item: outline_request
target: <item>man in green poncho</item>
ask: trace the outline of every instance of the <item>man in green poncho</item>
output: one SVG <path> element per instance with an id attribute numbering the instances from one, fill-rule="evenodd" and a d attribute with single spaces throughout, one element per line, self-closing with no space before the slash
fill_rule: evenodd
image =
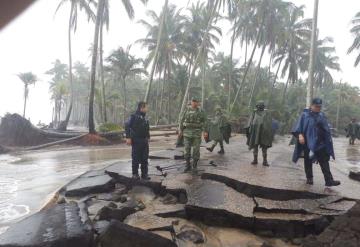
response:
<path id="1" fill-rule="evenodd" d="M 347 137 L 349 138 L 349 143 L 350 145 L 354 145 L 355 143 L 355 139 L 358 137 L 359 133 L 359 127 L 358 123 L 357 123 L 355 118 L 352 118 L 351 122 L 348 125 L 346 129 L 345 129 L 347 133 Z"/>
<path id="2" fill-rule="evenodd" d="M 253 149 L 254 161 L 250 164 L 257 165 L 258 163 L 258 152 L 259 146 L 261 147 L 263 156 L 263 166 L 269 166 L 267 159 L 267 149 L 272 146 L 272 118 L 270 113 L 265 109 L 265 105 L 263 101 L 259 101 L 256 105 L 256 108 L 252 114 L 249 120 L 248 124 L 246 128 L 247 140 L 247 144 L 250 150 Z"/>
<path id="3" fill-rule="evenodd" d="M 184 157 L 186 161 L 186 171 L 195 170 L 197 169 L 198 162 L 200 158 L 200 153 L 201 135 L 204 131 L 204 138 L 208 138 L 208 133 L 205 131 L 207 119 L 206 115 L 203 110 L 199 107 L 199 103 L 197 99 L 193 98 L 191 102 L 191 106 L 186 109 L 180 121 L 180 130 L 179 137 L 183 136 L 184 140 L 185 150 Z M 190 163 L 191 157 L 191 148 L 193 150 L 192 156 L 193 160 L 192 168 Z"/>
<path id="4" fill-rule="evenodd" d="M 229 142 L 228 129 L 229 125 L 227 119 L 224 115 L 221 108 L 220 107 L 216 107 L 215 112 L 215 116 L 213 120 L 208 123 L 208 127 L 209 139 L 213 141 L 213 143 L 211 147 L 207 148 L 208 151 L 213 152 L 214 148 L 219 144 L 220 145 L 220 149 L 219 154 L 223 154 L 225 153 L 224 146 L 224 139 L 225 137 L 225 142 Z"/>

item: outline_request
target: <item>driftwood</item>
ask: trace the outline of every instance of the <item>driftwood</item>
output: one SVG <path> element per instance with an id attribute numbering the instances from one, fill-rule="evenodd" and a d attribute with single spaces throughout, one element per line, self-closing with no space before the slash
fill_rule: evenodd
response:
<path id="1" fill-rule="evenodd" d="M 83 137 L 87 135 L 88 134 L 85 134 L 81 135 L 67 139 L 48 143 L 40 145 L 34 146 L 27 148 L 23 149 L 26 151 L 34 150 L 38 150 L 44 148 L 50 147 L 51 146 L 58 145 L 73 141 L 80 139 Z"/>

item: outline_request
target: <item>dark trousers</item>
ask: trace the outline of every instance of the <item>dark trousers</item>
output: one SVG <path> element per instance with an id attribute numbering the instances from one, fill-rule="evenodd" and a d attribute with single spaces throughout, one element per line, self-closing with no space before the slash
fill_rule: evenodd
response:
<path id="1" fill-rule="evenodd" d="M 324 176 L 325 182 L 329 182 L 333 180 L 333 177 L 330 170 L 330 166 L 329 163 L 330 157 L 327 153 L 325 149 L 321 149 L 315 153 L 315 156 L 321 168 L 322 172 Z M 304 151 L 304 165 L 305 173 L 307 178 L 313 178 L 313 163 L 309 156 L 310 151 L 307 149 L 305 150 Z"/>
<path id="2" fill-rule="evenodd" d="M 139 174 L 138 173 L 139 166 L 141 163 L 141 172 L 143 176 L 148 174 L 148 166 L 149 150 L 149 146 L 148 139 L 144 138 L 146 139 L 132 139 L 132 171 L 133 175 Z"/>

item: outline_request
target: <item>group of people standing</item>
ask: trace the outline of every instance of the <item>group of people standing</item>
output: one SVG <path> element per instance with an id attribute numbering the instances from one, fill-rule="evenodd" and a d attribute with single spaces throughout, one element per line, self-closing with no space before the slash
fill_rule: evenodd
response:
<path id="1" fill-rule="evenodd" d="M 335 186 L 340 185 L 340 182 L 335 180 L 331 174 L 329 162 L 330 158 L 335 158 L 331 134 L 328 122 L 322 110 L 322 100 L 318 98 L 314 98 L 309 109 L 304 110 L 291 133 L 295 139 L 295 148 L 292 160 L 296 163 L 300 157 L 304 157 L 304 167 L 308 185 L 313 185 L 313 164 L 317 162 L 320 166 L 324 176 L 326 186 Z M 228 143 L 231 135 L 231 127 L 221 108 L 216 106 L 215 113 L 215 117 L 209 121 L 198 100 L 193 98 L 189 106 L 182 115 L 179 125 L 179 138 L 183 138 L 184 148 L 184 156 L 186 163 L 185 172 L 192 171 L 196 171 L 200 157 L 200 147 L 202 134 L 206 142 L 213 140 L 212 145 L 206 149 L 211 153 L 219 143 L 220 147 L 219 154 L 225 154 L 224 141 Z M 126 136 L 127 144 L 132 146 L 132 166 L 133 178 L 140 179 L 138 172 L 140 164 L 141 166 L 141 179 L 149 179 L 148 173 L 149 137 L 149 123 L 145 116 L 147 111 L 147 106 L 145 102 L 140 102 L 136 112 L 131 115 L 126 125 Z M 267 159 L 268 150 L 272 145 L 274 135 L 273 130 L 273 120 L 263 101 L 259 101 L 256 106 L 250 117 L 246 128 L 247 144 L 250 150 L 253 150 L 253 158 L 252 165 L 257 165 L 259 149 L 262 151 L 262 166 L 269 167 L 268 157 Z"/>

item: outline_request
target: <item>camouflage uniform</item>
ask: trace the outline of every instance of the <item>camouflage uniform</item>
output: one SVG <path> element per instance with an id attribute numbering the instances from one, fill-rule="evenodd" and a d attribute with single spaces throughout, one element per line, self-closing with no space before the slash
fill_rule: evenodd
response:
<path id="1" fill-rule="evenodd" d="M 193 148 L 192 159 L 193 157 L 193 168 L 197 167 L 198 160 L 200 159 L 200 155 L 201 133 L 205 130 L 206 122 L 206 115 L 201 108 L 196 108 L 194 109 L 190 106 L 184 113 L 181 119 L 180 124 L 180 130 L 182 131 L 184 139 L 185 151 L 184 157 L 187 163 L 187 170 L 190 166 L 191 152 L 191 148 Z"/>

